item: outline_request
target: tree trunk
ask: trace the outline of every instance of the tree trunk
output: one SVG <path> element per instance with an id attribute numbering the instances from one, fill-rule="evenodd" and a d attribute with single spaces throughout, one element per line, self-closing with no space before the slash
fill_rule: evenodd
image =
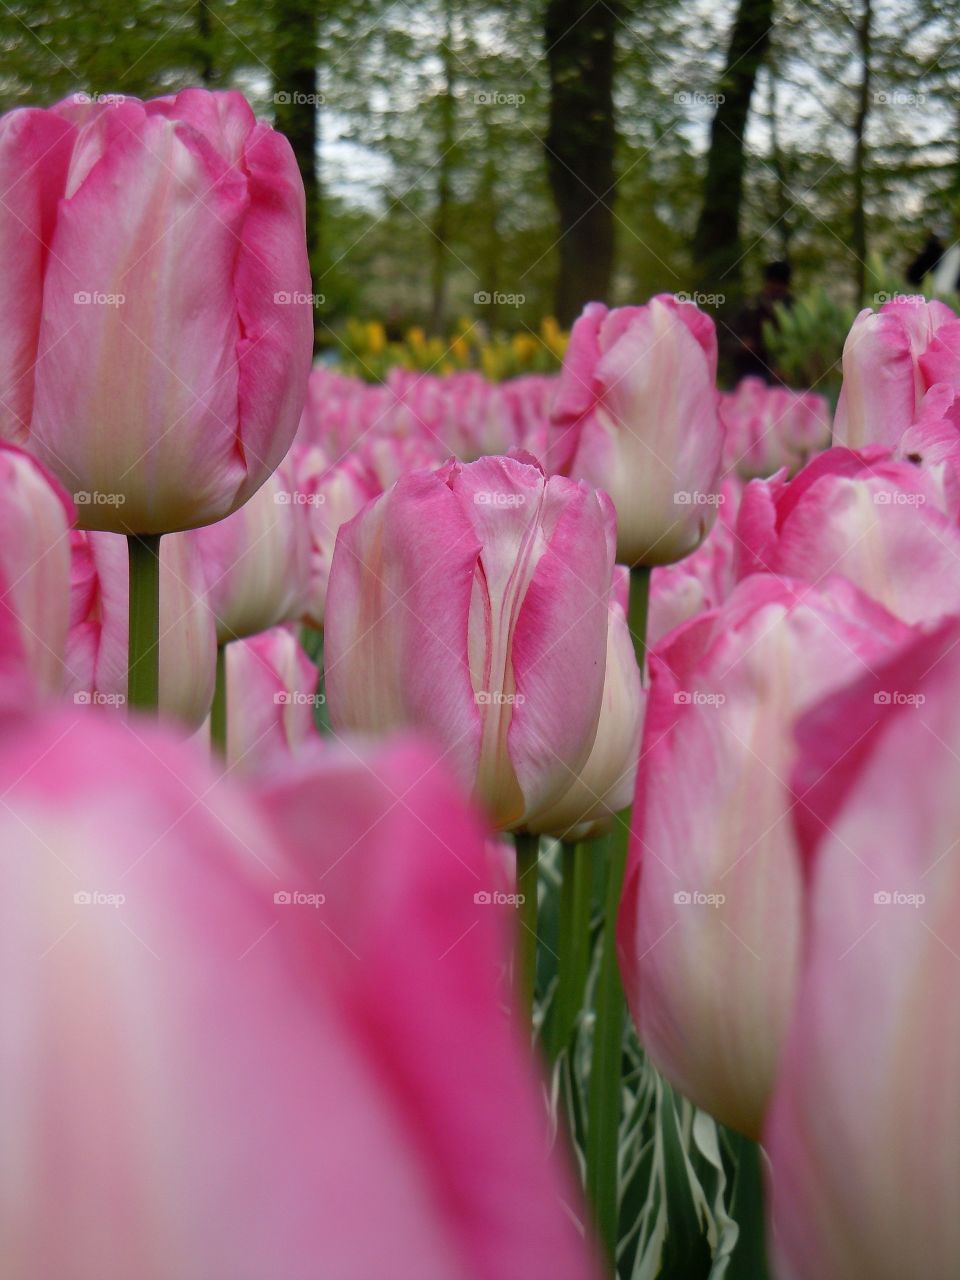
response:
<path id="1" fill-rule="evenodd" d="M 448 245 L 451 229 L 451 218 L 453 151 L 455 144 L 455 82 L 453 41 L 454 37 L 452 0 L 447 0 L 445 7 L 445 31 L 441 50 L 444 75 L 444 86 L 441 98 L 440 152 L 437 163 L 437 177 L 436 200 L 432 222 L 432 253 L 430 327 L 434 334 L 441 335 L 446 332 L 446 301 L 449 254 Z"/>
<path id="2" fill-rule="evenodd" d="M 274 85 L 275 125 L 289 140 L 303 179 L 306 197 L 306 233 L 311 265 L 315 278 L 319 273 L 319 257 L 321 246 L 320 207 L 320 177 L 318 159 L 319 130 L 318 9 L 316 0 L 274 0 L 272 68 Z"/>
<path id="3" fill-rule="evenodd" d="M 768 46 L 773 18 L 774 0 L 740 0 L 729 44 L 725 70 L 719 83 L 703 189 L 703 203 L 693 242 L 693 253 L 698 288 L 706 292 L 725 294 L 731 304 L 740 292 L 742 279 L 740 225 L 745 159 L 745 133 L 757 74 Z"/>
<path id="4" fill-rule="evenodd" d="M 598 3 L 593 0 L 547 0 L 544 33 L 550 84 L 549 122 L 545 141 L 548 175 L 559 221 L 559 271 L 556 287 L 555 315 L 562 325 L 570 325 L 588 301 L 609 299 L 614 244 L 613 207 L 615 181 L 616 126 L 613 101 L 615 42 L 620 0 Z"/>
<path id="5" fill-rule="evenodd" d="M 866 291 L 867 275 L 867 235 L 865 201 L 866 136 L 871 76 L 871 42 L 872 0 L 864 0 L 856 30 L 856 45 L 861 67 L 861 75 L 858 87 L 857 107 L 853 125 L 854 154 L 853 165 L 853 199 L 851 237 L 851 250 L 854 256 L 854 275 L 858 304 L 862 304 Z"/>
<path id="6" fill-rule="evenodd" d="M 215 70 L 213 56 L 211 22 L 211 6 L 209 0 L 198 0 L 197 9 L 197 29 L 198 63 L 201 82 L 206 88 L 210 88 L 215 82 Z"/>
<path id="7" fill-rule="evenodd" d="M 791 203 L 779 133 L 779 110 L 777 94 L 777 76 L 774 67 L 767 66 L 768 86 L 768 105 L 771 166 L 775 179 L 774 217 L 780 258 L 789 262 L 793 231 L 793 225 L 790 217 Z"/>

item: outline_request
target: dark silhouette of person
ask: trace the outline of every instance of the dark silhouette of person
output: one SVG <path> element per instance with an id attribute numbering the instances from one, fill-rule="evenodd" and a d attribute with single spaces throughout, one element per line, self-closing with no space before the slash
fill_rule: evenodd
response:
<path id="1" fill-rule="evenodd" d="M 936 231 L 928 230 L 925 243 L 919 254 L 911 261 L 906 271 L 906 281 L 913 286 L 921 286 L 926 276 L 935 270 L 939 264 L 945 252 L 945 247 Z"/>
<path id="2" fill-rule="evenodd" d="M 765 264 L 761 292 L 746 304 L 735 318 L 732 327 L 735 341 L 732 345 L 730 362 L 737 380 L 750 376 L 759 377 L 768 382 L 778 382 L 764 336 L 764 323 L 778 326 L 777 304 L 790 308 L 794 301 L 791 289 L 792 269 L 787 261 L 777 260 Z"/>

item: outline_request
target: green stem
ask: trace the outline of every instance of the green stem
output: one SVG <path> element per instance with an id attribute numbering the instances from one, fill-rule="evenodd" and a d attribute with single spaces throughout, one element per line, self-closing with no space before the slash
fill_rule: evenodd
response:
<path id="1" fill-rule="evenodd" d="M 566 1047 L 573 1033 L 582 1004 L 589 961 L 589 936 L 591 905 L 593 850 L 589 845 L 564 843 L 561 847 L 562 869 L 558 949 L 558 979 L 553 1008 L 551 1046 L 554 1058 Z"/>
<path id="2" fill-rule="evenodd" d="M 515 965 L 515 976 L 519 1001 L 526 1016 L 532 1020 L 536 974 L 538 911 L 539 836 L 518 832 L 515 837 L 517 864 L 517 931 Z"/>
<path id="3" fill-rule="evenodd" d="M 158 705 L 159 687 L 159 567 L 160 535 L 128 535 L 129 581 L 129 634 L 127 699 L 129 707 L 156 713 Z"/>
<path id="4" fill-rule="evenodd" d="M 216 753 L 225 759 L 227 747 L 227 700 L 226 665 L 227 643 L 221 643 L 217 645 L 216 678 L 213 702 L 211 708 L 210 731 L 211 745 Z"/>
<path id="5" fill-rule="evenodd" d="M 763 1171 L 763 1153 L 758 1143 L 741 1135 L 729 1132 L 737 1162 L 731 1212 L 738 1225 L 739 1231 L 737 1242 L 730 1260 L 729 1280 L 768 1280 L 769 1272 L 766 1255 Z"/>
<path id="6" fill-rule="evenodd" d="M 631 568 L 628 623 L 634 645 L 637 661 L 642 673 L 645 673 L 647 623 L 650 591 L 651 568 L 644 565 L 638 565 Z"/>
<path id="7" fill-rule="evenodd" d="M 616 953 L 616 918 L 625 867 L 629 827 L 621 813 L 615 834 L 609 841 L 601 957 L 595 996 L 596 1006 L 593 1050 L 588 1093 L 588 1119 L 586 1164 L 588 1197 L 593 1206 L 598 1232 L 612 1262 L 616 1252 L 619 1204 L 618 1153 L 621 1095 L 620 1087 L 624 1012 L 624 1000 Z"/>

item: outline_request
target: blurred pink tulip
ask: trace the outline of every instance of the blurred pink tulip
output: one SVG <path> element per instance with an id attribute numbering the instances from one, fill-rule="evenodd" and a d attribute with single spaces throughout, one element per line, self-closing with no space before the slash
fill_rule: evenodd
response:
<path id="1" fill-rule="evenodd" d="M 647 630 L 647 645 L 650 650 L 675 627 L 701 613 L 721 606 L 736 585 L 736 520 L 744 485 L 736 475 L 728 475 L 721 483 L 718 495 L 718 518 L 701 545 L 686 558 L 672 565 L 658 566 L 651 573 Z"/>
<path id="2" fill-rule="evenodd" d="M 559 477 L 546 478 L 534 459 L 525 457 L 491 458 L 408 475 L 340 529 L 330 576 L 325 635 L 325 666 L 330 716 L 335 728 L 378 732 L 410 725 L 431 733 L 444 747 L 464 783 L 472 787 L 498 827 L 516 829 L 559 801 L 587 760 L 594 743 L 602 700 L 613 551 L 613 511 L 605 495 Z"/>
<path id="3" fill-rule="evenodd" d="M 318 701 L 319 671 L 303 650 L 291 628 L 275 627 L 258 635 L 231 643 L 227 650 L 227 761 L 231 767 L 255 771 L 294 755 L 319 737 L 314 726 L 314 711 Z"/>
<path id="4" fill-rule="evenodd" d="M 936 382 L 947 382 L 960 390 L 960 319 L 944 303 L 906 296 L 888 301 L 875 313 L 868 308 L 859 313 L 849 333 L 843 349 L 843 382 L 834 421 L 834 443 L 857 449 L 873 444 L 895 447 L 904 431 L 916 420 L 924 392 Z"/>
<path id="5" fill-rule="evenodd" d="M 226 519 L 185 534 L 203 567 L 220 644 L 259 633 L 278 624 L 301 619 L 308 605 L 311 547 L 308 509 L 312 496 L 300 488 L 297 470 L 293 458 L 288 456 L 249 501 Z"/>
<path id="6" fill-rule="evenodd" d="M 75 531 L 73 537 L 70 596 L 70 630 L 67 645 L 67 692 L 77 704 L 122 707 L 127 693 L 128 597 L 129 567 L 125 539 L 116 533 Z M 216 624 L 208 601 L 203 569 L 195 549 L 185 536 L 171 535 L 160 540 L 159 706 L 161 713 L 193 729 L 204 723 L 213 699 L 216 664 Z"/>
<path id="7" fill-rule="evenodd" d="M 731 391 L 720 395 L 719 415 L 726 431 L 724 454 L 724 468 L 747 478 L 769 476 L 783 467 L 794 473 L 813 455 L 829 446 L 831 434 L 831 414 L 826 398 L 813 392 L 800 392 L 777 386 L 770 386 L 760 378 L 746 377 Z"/>
<path id="8" fill-rule="evenodd" d="M 138 724 L 72 712 L 3 738 L 0 748 L 0 841 L 4 912 L 0 956 L 7 983 L 0 1069 L 4 1130 L 9 1137 L 0 1209 L 5 1274 L 12 1280 L 120 1280 L 154 1277 L 309 1280 L 320 1275 L 355 1280 L 398 1273 L 428 1280 L 494 1280 L 514 1274 L 589 1280 L 597 1271 L 576 1225 L 577 1200 L 569 1174 L 549 1153 L 548 1122 L 518 1029 L 504 1013 L 498 977 L 505 953 L 499 911 L 475 900 L 489 879 L 483 837 L 434 755 L 403 745 L 374 754 L 336 753 L 305 765 L 258 800 L 216 777 L 194 751 Z"/>
<path id="9" fill-rule="evenodd" d="M 817 707 L 800 723 L 796 811 L 811 881 L 804 969 L 764 1140 L 771 1161 L 772 1243 L 777 1275 L 785 1280 L 895 1280 L 919 1274 L 926 1280 L 954 1280 L 960 1258 L 960 1089 L 960 1018 L 955 997 L 960 946 L 960 865 L 956 844 L 960 821 L 960 633 L 954 621 L 892 662 Z"/>
<path id="10" fill-rule="evenodd" d="M 26 703 L 39 696 L 59 693 L 65 680 L 64 658 L 68 624 L 70 569 L 70 529 L 74 516 L 72 504 L 57 482 L 31 457 L 20 450 L 0 443 L 0 603 L 3 607 L 6 661 L 18 665 L 29 685 L 22 690 Z"/>
<path id="11" fill-rule="evenodd" d="M 634 793 L 645 697 L 628 622 L 630 581 L 628 568 L 616 566 L 610 595 L 605 676 L 602 701 L 595 742 L 588 758 L 561 799 L 529 824 L 530 830 L 574 842 L 602 835 L 611 827 L 615 815 L 631 804 Z"/>
<path id="12" fill-rule="evenodd" d="M 808 464 L 792 481 L 780 477 L 749 482 L 741 503 L 736 527 L 738 576 L 758 571 L 785 574 L 817 585 L 833 574 L 841 574 L 905 622 L 933 621 L 960 610 L 960 529 L 942 477 L 922 466 L 894 460 L 886 449 L 874 446 L 860 452 L 832 448 Z"/>
<path id="13" fill-rule="evenodd" d="M 625 992 L 644 1047 L 656 1067 L 684 1094 L 724 1123 L 755 1138 L 759 1134 L 780 1055 L 796 983 L 803 915 L 802 883 L 791 816 L 790 771 L 794 759 L 793 726 L 797 716 L 827 692 L 854 678 L 911 636 L 909 630 L 840 579 L 820 591 L 786 579 L 755 575 L 738 586 L 724 606 L 677 629 L 651 657 L 651 676 L 628 868 L 622 899 L 618 938 Z"/>
<path id="14" fill-rule="evenodd" d="M 303 184 L 286 139 L 256 120 L 241 94 L 190 89 L 145 103 L 119 95 L 113 101 L 68 100 L 46 113 L 15 113 L 0 125 L 0 172 L 15 195 L 0 220 L 5 278 L 18 318 L 5 343 L 12 363 L 2 376 L 15 387 L 2 428 L 7 437 L 36 454 L 75 496 L 84 528 L 158 534 L 216 521 L 246 501 L 279 463 L 292 441 L 304 396 L 312 343 L 312 313 L 305 243 Z"/>
<path id="15" fill-rule="evenodd" d="M 665 564 L 684 558 L 700 544 L 716 515 L 716 496 L 724 432 L 717 413 L 717 344 L 714 322 L 696 307 L 660 294 L 644 306 L 609 310 L 600 303 L 590 303 L 573 328 L 553 409 L 547 470 L 583 480 L 610 493 L 617 511 L 617 558 L 625 563 Z"/>

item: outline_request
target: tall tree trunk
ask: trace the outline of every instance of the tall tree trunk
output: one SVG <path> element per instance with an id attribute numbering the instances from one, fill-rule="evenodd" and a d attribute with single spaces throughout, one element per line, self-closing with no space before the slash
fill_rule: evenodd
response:
<path id="1" fill-rule="evenodd" d="M 434 334 L 443 334 L 446 330 L 446 302 L 449 255 L 448 245 L 451 229 L 453 150 L 455 143 L 455 94 L 453 0 L 445 0 L 445 30 L 441 49 L 444 78 L 444 86 L 441 98 L 440 154 L 437 163 L 436 201 L 432 223 L 432 250 L 430 328 Z"/>
<path id="2" fill-rule="evenodd" d="M 484 212 L 484 235 L 481 248 L 482 289 L 490 293 L 491 301 L 487 319 L 491 330 L 496 330 L 501 315 L 496 299 L 500 291 L 500 264 L 502 253 L 502 238 L 498 182 L 498 172 L 491 112 L 486 112 L 484 116 L 484 158 L 480 178 L 481 207 Z"/>
<path id="3" fill-rule="evenodd" d="M 853 199 L 851 237 L 851 250 L 854 256 L 854 274 L 858 303 L 862 302 L 866 292 L 867 274 L 867 234 L 865 200 L 866 137 L 871 77 L 871 44 L 872 0 L 864 0 L 856 30 L 856 45 L 861 67 L 861 73 L 857 95 L 857 106 L 853 126 L 854 155 L 853 164 Z"/>
<path id="4" fill-rule="evenodd" d="M 319 135 L 318 0 L 274 0 L 272 67 L 274 85 L 275 125 L 289 139 L 303 179 L 306 196 L 306 232 L 311 265 L 315 278 L 319 275 L 321 243 L 320 212 L 321 208 L 318 154 Z"/>
<path id="5" fill-rule="evenodd" d="M 775 0 L 739 0 L 726 58 L 726 66 L 718 86 L 718 99 L 711 127 L 710 143 L 703 189 L 703 204 L 693 240 L 693 254 L 698 287 L 704 291 L 725 294 L 732 304 L 740 292 L 742 279 L 740 225 L 745 159 L 745 134 L 756 77 L 769 43 Z"/>
<path id="6" fill-rule="evenodd" d="M 616 126 L 613 101 L 615 38 L 621 0 L 547 0 L 544 33 L 550 84 L 549 124 L 545 141 L 548 176 L 559 220 L 559 262 L 555 306 L 558 321 L 569 326 L 589 300 L 608 300 L 614 249 L 613 205 L 615 182 Z"/>
<path id="7" fill-rule="evenodd" d="M 212 12 L 210 0 L 198 0 L 197 7 L 197 25 L 198 63 L 201 82 L 207 89 L 215 83 L 215 71 L 213 55 L 211 21 Z"/>
<path id="8" fill-rule="evenodd" d="M 793 226 L 790 216 L 791 205 L 779 132 L 779 111 L 777 93 L 777 77 L 775 67 L 767 66 L 769 134 L 771 155 L 771 166 L 775 179 L 774 219 L 780 255 L 783 260 L 789 261 L 793 232 Z"/>

